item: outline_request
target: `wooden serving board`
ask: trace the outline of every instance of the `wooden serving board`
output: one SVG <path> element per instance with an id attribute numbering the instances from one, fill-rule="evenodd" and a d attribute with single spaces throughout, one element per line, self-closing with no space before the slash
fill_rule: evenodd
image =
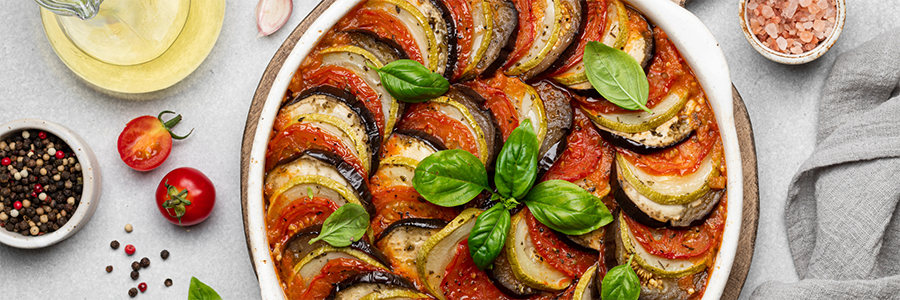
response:
<path id="1" fill-rule="evenodd" d="M 754 137 L 749 115 L 742 99 L 737 90 L 733 88 L 734 102 L 734 117 L 739 140 L 742 157 L 744 185 L 744 196 L 741 228 L 738 248 L 728 282 L 721 299 L 735 300 L 739 297 L 749 270 L 754 251 L 759 215 L 759 207 L 757 165 L 757 160 Z M 241 191 L 242 213 L 247 241 L 248 253 L 250 253 L 249 234 L 247 230 L 247 203 L 248 199 L 247 178 L 249 172 L 251 147 L 264 104 L 277 74 L 289 54 L 300 38 L 311 25 L 335 0 L 322 0 L 294 30 L 278 50 L 268 65 L 254 95 L 248 114 L 243 135 L 241 151 Z"/>

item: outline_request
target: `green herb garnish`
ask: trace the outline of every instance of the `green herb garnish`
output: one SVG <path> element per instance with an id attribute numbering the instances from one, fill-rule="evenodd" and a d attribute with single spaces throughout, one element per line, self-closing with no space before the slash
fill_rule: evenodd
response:
<path id="1" fill-rule="evenodd" d="M 605 300 L 638 300 L 641 288 L 639 278 L 631 266 L 631 264 L 634 254 L 632 254 L 627 263 L 622 265 L 617 266 L 611 269 L 602 280 L 601 294 L 601 298 Z"/>
<path id="2" fill-rule="evenodd" d="M 376 70 L 384 87 L 393 97 L 399 101 L 414 103 L 426 101 L 442 95 L 449 89 L 450 84 L 442 75 L 432 72 L 420 63 L 416 61 L 408 59 L 400 59 L 387 64 L 381 68 L 377 68 L 369 63 L 369 67 Z"/>
<path id="3" fill-rule="evenodd" d="M 621 50 L 611 47 L 599 42 L 593 41 L 587 44 L 584 50 L 583 60 L 585 65 L 587 78 L 593 87 L 607 100 L 625 109 L 634 110 L 641 109 L 649 113 L 653 112 L 645 106 L 649 96 L 649 85 L 646 75 L 640 65 L 633 57 Z"/>
<path id="4" fill-rule="evenodd" d="M 365 233 L 369 225 L 369 215 L 361 205 L 354 203 L 346 203 L 329 216 L 324 222 L 320 234 L 316 237 L 310 240 L 308 244 L 312 244 L 317 241 L 322 240 L 334 247 L 345 247 L 360 239 Z"/>
<path id="5" fill-rule="evenodd" d="M 222 299 L 215 290 L 197 279 L 198 278 L 192 276 L 189 289 L 188 300 L 222 300 Z"/>

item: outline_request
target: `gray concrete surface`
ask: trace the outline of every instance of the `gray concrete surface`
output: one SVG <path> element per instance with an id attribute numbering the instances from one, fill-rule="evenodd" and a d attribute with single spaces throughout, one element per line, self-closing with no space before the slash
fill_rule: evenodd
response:
<path id="1" fill-rule="evenodd" d="M 217 45 L 204 63 L 186 80 L 165 91 L 148 96 L 143 100 L 123 100 L 97 91 L 85 84 L 56 57 L 42 30 L 38 9 L 32 0 L 7 1 L 0 17 L 4 24 L 0 54 L 0 122 L 26 117 L 41 118 L 68 126 L 85 138 L 99 157 L 104 179 L 101 205 L 90 223 L 79 233 L 62 243 L 41 250 L 21 250 L 0 245 L 0 298 L 9 299 L 126 299 L 128 289 L 145 280 L 150 289 L 137 297 L 147 299 L 185 299 L 190 276 L 196 276 L 217 290 L 226 299 L 259 299 L 259 291 L 245 245 L 240 209 L 239 166 L 241 136 L 250 102 L 266 64 L 289 33 L 316 4 L 315 0 L 295 0 L 294 13 L 285 28 L 270 37 L 257 38 L 254 15 L 255 1 L 227 1 L 226 18 Z M 742 35 L 738 21 L 738 0 L 692 0 L 687 7 L 703 20 L 717 38 L 729 62 L 732 78 L 747 104 L 755 130 L 759 163 L 761 214 L 755 256 L 742 298 L 746 298 L 759 283 L 769 280 L 797 281 L 787 244 L 782 218 L 786 188 L 794 172 L 812 151 L 817 102 L 825 79 L 836 56 L 887 30 L 900 26 L 900 0 L 848 0 L 848 15 L 843 34 L 830 52 L 815 62 L 800 66 L 785 66 L 767 60 L 753 50 Z M 132 171 L 120 161 L 114 144 L 119 133 L 130 119 L 168 109 L 185 115 L 178 131 L 196 127 L 195 133 L 187 140 L 176 142 L 171 156 L 159 169 L 144 173 Z M 218 190 L 217 205 L 210 219 L 188 231 L 165 222 L 156 210 L 152 194 L 160 178 L 171 169 L 187 165 L 202 170 L 211 178 Z M 145 256 L 154 261 L 137 282 L 128 277 L 129 263 Z M 139 248 L 134 258 L 109 248 L 109 242 L 114 239 Z M 159 251 L 167 248 L 173 255 L 166 261 L 159 260 Z M 122 230 L 126 223 L 134 224 L 134 232 L 127 234 Z M 176 283 L 168 289 L 162 284 L 167 277 Z M 116 270 L 108 275 L 103 269 L 112 264 Z"/>

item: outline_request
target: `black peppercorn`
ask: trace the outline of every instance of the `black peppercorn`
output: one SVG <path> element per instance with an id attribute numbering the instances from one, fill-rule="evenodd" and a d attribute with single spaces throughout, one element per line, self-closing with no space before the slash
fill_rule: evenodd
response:
<path id="1" fill-rule="evenodd" d="M 164 281 L 165 286 L 168 287 L 172 286 L 173 282 L 172 283 L 172 279 L 168 278 Z"/>
<path id="2" fill-rule="evenodd" d="M 110 247 L 113 249 L 118 249 L 120 245 L 118 241 L 117 240 L 113 240 L 110 244 Z"/>
<path id="3" fill-rule="evenodd" d="M 106 271 L 107 273 L 111 273 L 113 271 L 113 267 L 114 266 L 110 265 L 106 267 Z"/>
<path id="4" fill-rule="evenodd" d="M 140 265 L 144 268 L 146 268 L 150 266 L 150 262 L 149 258 L 145 257 L 140 260 Z"/>
<path id="5" fill-rule="evenodd" d="M 63 226 L 67 222 L 67 218 L 65 216 L 61 216 L 57 219 L 57 223 L 59 226 Z"/>
<path id="6" fill-rule="evenodd" d="M 141 269 L 141 264 L 139 262 L 135 261 L 131 264 L 132 269 L 135 271 Z M 134 274 L 133 272 L 132 277 L 134 279 L 136 279 L 133 274 Z"/>
<path id="7" fill-rule="evenodd" d="M 168 258 L 170 253 L 166 250 L 162 250 L 160 254 L 161 258 L 164 259 L 164 260 Z"/>
<path id="8" fill-rule="evenodd" d="M 137 288 L 132 288 L 128 290 L 128 295 L 133 298 L 134 297 L 138 294 L 138 292 Z"/>
<path id="9" fill-rule="evenodd" d="M 134 280 L 137 280 L 139 277 L 139 272 L 135 270 L 130 273 L 130 277 Z"/>

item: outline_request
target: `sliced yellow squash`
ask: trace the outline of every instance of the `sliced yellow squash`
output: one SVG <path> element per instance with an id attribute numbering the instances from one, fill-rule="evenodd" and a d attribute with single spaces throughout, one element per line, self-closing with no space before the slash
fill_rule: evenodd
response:
<path id="1" fill-rule="evenodd" d="M 470 208 L 465 210 L 440 231 L 432 236 L 423 244 L 418 253 L 416 263 L 419 277 L 430 293 L 439 299 L 446 300 L 440 285 L 447 267 L 456 254 L 456 250 L 458 245 L 463 239 L 468 238 L 469 234 L 475 223 L 476 218 L 484 211 L 478 209 Z"/>
<path id="2" fill-rule="evenodd" d="M 537 289 L 555 291 L 566 289 L 571 284 L 572 280 L 563 273 L 557 270 L 540 256 L 531 240 L 528 228 L 522 213 L 518 213 L 512 217 L 510 229 L 506 242 L 504 246 L 508 257 L 511 268 L 516 279 L 529 286 Z"/>

